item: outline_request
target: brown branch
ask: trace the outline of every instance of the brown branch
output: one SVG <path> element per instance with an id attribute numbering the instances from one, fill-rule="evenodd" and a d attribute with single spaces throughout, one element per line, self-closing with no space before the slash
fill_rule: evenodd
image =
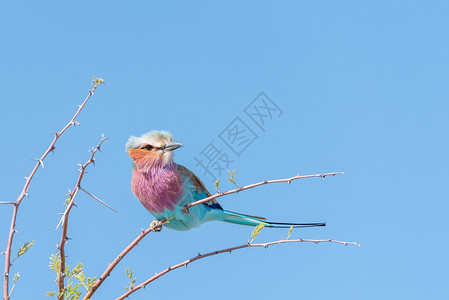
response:
<path id="1" fill-rule="evenodd" d="M 279 244 L 290 243 L 311 242 L 316 244 L 326 242 L 343 244 L 345 246 L 349 244 L 353 245 L 362 246 L 356 242 L 348 242 L 338 241 L 330 239 L 321 240 L 301 239 L 296 239 L 294 240 L 281 240 L 265 243 L 253 244 L 249 242 L 242 245 L 224 249 L 211 252 L 204 254 L 199 254 L 196 256 L 172 266 L 167 268 L 161 272 L 154 275 L 145 281 L 131 289 L 116 299 L 116 300 L 120 300 L 126 298 L 133 293 L 138 290 L 145 287 L 150 283 L 154 281 L 167 273 L 184 266 L 187 267 L 187 265 L 193 262 L 207 257 L 229 252 L 230 253 L 235 250 L 253 247 L 262 247 L 267 248 L 271 245 L 277 245 Z"/>
<path id="2" fill-rule="evenodd" d="M 5 252 L 4 276 L 3 295 L 4 300 L 9 300 L 8 288 L 9 290 L 9 273 L 11 265 L 10 261 L 12 244 L 15 231 L 15 225 L 19 206 L 24 198 L 26 196 L 30 186 L 31 181 L 38 169 L 42 165 L 43 167 L 43 162 L 47 155 L 55 149 L 55 146 L 54 146 L 62 134 L 71 126 L 77 124 L 76 119 L 79 114 L 86 104 L 100 83 L 102 83 L 102 80 L 96 80 L 95 84 L 81 105 L 78 106 L 78 109 L 70 121 L 59 132 L 55 133 L 55 137 L 47 149 L 41 157 L 37 161 L 35 166 L 32 171 L 28 177 L 26 177 L 26 181 L 24 186 L 14 205 L 9 234 L 7 245 Z"/>
<path id="3" fill-rule="evenodd" d="M 340 174 L 345 174 L 342 172 L 334 172 L 332 173 L 328 173 L 309 175 L 305 175 L 301 176 L 299 175 L 292 177 L 284 179 L 269 180 L 265 180 L 261 182 L 252 184 L 239 188 L 238 188 L 221 193 L 217 193 L 213 195 L 203 199 L 187 204 L 182 208 L 183 212 L 188 212 L 189 208 L 200 204 L 205 203 L 216 198 L 235 193 L 263 185 L 267 184 L 285 182 L 290 183 L 294 180 L 308 178 L 316 177 L 320 177 L 324 179 L 327 176 L 334 176 Z"/>
<path id="4" fill-rule="evenodd" d="M 297 179 L 313 177 L 320 177 L 325 178 L 325 176 L 334 176 L 338 174 L 343 174 L 343 172 L 336 172 L 332 173 L 328 173 L 312 175 L 298 176 L 293 177 L 285 179 L 274 180 L 268 181 L 266 180 L 262 182 L 253 184 L 240 188 L 232 190 L 222 193 L 218 193 L 214 195 L 204 199 L 191 203 L 187 206 L 182 209 L 186 211 L 191 207 L 202 203 L 207 202 L 213 199 L 234 193 L 237 193 L 243 190 L 249 189 L 255 187 L 266 184 L 280 182 L 290 182 Z M 143 239 L 148 233 L 152 231 L 150 226 L 150 228 L 143 230 L 141 234 L 119 254 L 99 278 L 94 285 L 90 291 L 84 296 L 83 300 L 89 300 L 95 292 L 121 260 L 131 249 L 137 245 L 139 241 Z M 163 219 L 160 224 L 164 224 L 167 220 Z"/>
<path id="5" fill-rule="evenodd" d="M 76 196 L 81 188 L 81 183 L 84 176 L 86 172 L 85 172 L 88 165 L 94 163 L 94 157 L 96 152 L 100 150 L 101 144 L 109 138 L 103 136 L 99 143 L 95 148 L 91 150 L 91 155 L 89 159 L 85 164 L 80 167 L 80 173 L 73 191 L 69 193 L 69 201 L 66 210 L 63 215 L 63 221 L 61 238 L 60 243 L 58 247 L 60 254 L 60 266 L 57 280 L 58 286 L 58 300 L 64 300 L 65 276 L 66 276 L 65 271 L 66 266 L 65 255 L 65 244 L 68 239 L 67 235 L 69 214 L 72 207 L 73 207 Z"/>
<path id="6" fill-rule="evenodd" d="M 108 277 L 112 271 L 118 264 L 136 245 L 148 234 L 152 231 L 154 231 L 151 225 L 148 229 L 142 230 L 138 237 L 133 240 L 114 260 L 107 268 L 104 272 L 98 279 L 92 287 L 92 289 L 87 292 L 83 299 L 84 300 L 89 300 L 92 296 L 104 281 Z M 165 218 L 159 221 L 159 225 L 165 224 L 166 220 Z"/>

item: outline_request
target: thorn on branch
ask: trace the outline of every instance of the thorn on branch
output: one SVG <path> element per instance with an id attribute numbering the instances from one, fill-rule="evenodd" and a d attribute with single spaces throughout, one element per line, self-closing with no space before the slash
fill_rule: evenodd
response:
<path id="1" fill-rule="evenodd" d="M 44 167 L 44 165 L 42 160 L 38 158 L 35 158 L 31 160 L 39 161 L 38 162 L 42 167 L 43 169 Z"/>
<path id="2" fill-rule="evenodd" d="M 78 188 L 83 191 L 90 196 L 105 206 L 117 213 L 117 211 L 113 208 L 95 196 L 87 191 L 81 187 Z"/>

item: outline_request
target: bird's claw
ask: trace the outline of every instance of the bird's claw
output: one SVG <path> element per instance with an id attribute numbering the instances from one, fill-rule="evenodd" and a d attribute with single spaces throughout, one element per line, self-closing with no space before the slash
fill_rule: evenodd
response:
<path id="1" fill-rule="evenodd" d="M 150 225 L 150 229 L 154 232 L 160 232 L 162 229 L 162 222 L 161 222 L 157 220 L 153 220 L 151 224 Z"/>

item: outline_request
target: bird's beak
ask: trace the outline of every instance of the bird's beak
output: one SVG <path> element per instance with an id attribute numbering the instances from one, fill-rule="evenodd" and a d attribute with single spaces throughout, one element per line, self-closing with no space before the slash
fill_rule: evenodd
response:
<path id="1" fill-rule="evenodd" d="M 165 152 L 169 152 L 181 147 L 182 147 L 184 146 L 180 143 L 172 142 L 167 143 L 162 149 Z"/>

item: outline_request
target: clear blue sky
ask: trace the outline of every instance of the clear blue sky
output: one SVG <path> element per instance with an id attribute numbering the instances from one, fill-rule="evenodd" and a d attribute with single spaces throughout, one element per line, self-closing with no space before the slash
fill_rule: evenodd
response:
<path id="1" fill-rule="evenodd" d="M 263 180 L 331 171 L 345 171 L 345 175 L 325 179 L 307 179 L 287 185 L 270 185 L 219 200 L 225 209 L 264 216 L 277 221 L 328 222 L 325 228 L 294 230 L 292 237 L 329 238 L 363 243 L 363 248 L 333 244 L 282 245 L 266 249 L 250 249 L 206 259 L 171 273 L 133 295 L 131 299 L 167 298 L 200 299 L 274 299 L 283 296 L 289 299 L 441 299 L 447 292 L 449 205 L 447 188 L 448 152 L 449 5 L 447 1 L 330 1 L 232 2 L 91 1 L 10 1 L 3 3 L 0 15 L 1 40 L 0 67 L 1 201 L 15 201 L 34 163 L 31 159 L 41 155 L 53 138 L 52 133 L 64 127 L 86 95 L 93 74 L 106 80 L 78 118 L 82 126 L 70 129 L 57 143 L 55 154 L 49 156 L 33 181 L 28 195 L 20 208 L 13 252 L 30 239 L 36 242 L 27 254 L 16 261 L 11 271 L 22 274 L 11 299 L 41 299 L 56 288 L 53 271 L 48 268 L 48 257 L 55 252 L 61 232 L 55 230 L 67 191 L 75 186 L 79 164 L 89 159 L 87 150 L 98 143 L 102 133 L 111 138 L 97 157 L 96 168 L 89 167 L 83 186 L 119 211 L 117 215 L 81 193 L 71 214 L 67 252 L 69 265 L 83 262 L 87 276 L 98 276 L 115 257 L 152 219 L 130 191 L 131 163 L 123 148 L 129 136 L 155 129 L 169 129 L 185 147 L 176 151 L 175 159 L 203 177 L 210 191 L 215 187 L 194 159 L 212 142 L 231 158 L 239 186 Z M 132 267 L 139 283 L 168 266 L 197 254 L 244 243 L 250 238 L 251 228 L 216 222 L 188 232 L 165 231 L 147 237 L 121 263 L 92 299 L 113 299 L 125 292 L 127 267 Z M 258 137 L 239 156 L 228 148 L 219 135 L 238 117 Z M 244 111 L 262 90 L 281 109 L 261 129 Z M 0 205 L 0 250 L 5 250 L 12 208 Z M 256 241 L 270 241 L 285 237 L 287 230 L 264 230 Z M 222 190 L 232 188 L 222 173 Z"/>

